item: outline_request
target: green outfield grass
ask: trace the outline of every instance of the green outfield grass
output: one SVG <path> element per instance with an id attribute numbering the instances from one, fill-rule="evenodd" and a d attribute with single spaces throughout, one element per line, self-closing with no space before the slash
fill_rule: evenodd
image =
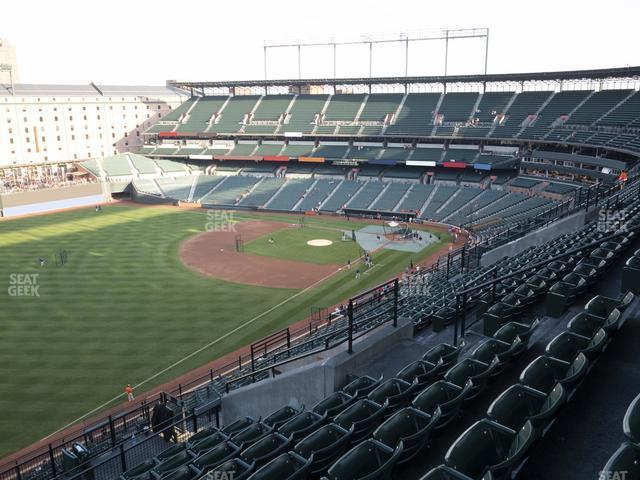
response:
<path id="1" fill-rule="evenodd" d="M 323 284 L 305 292 L 239 285 L 201 276 L 181 264 L 177 251 L 181 242 L 206 228 L 208 219 L 205 211 L 184 211 L 170 207 L 138 207 L 114 204 L 98 212 L 88 209 L 0 222 L 0 410 L 0 456 L 28 445 L 119 395 L 126 383 L 139 384 L 138 392 L 158 385 L 247 344 L 279 328 L 308 316 L 312 307 L 329 307 L 404 270 L 411 258 L 415 262 L 433 253 L 440 245 L 431 246 L 418 254 L 384 250 L 373 256 L 377 266 L 356 282 L 351 271 L 341 272 Z M 319 228 L 354 228 L 354 224 L 341 219 L 320 217 L 308 220 L 307 233 Z M 236 332 L 150 381 L 151 376 L 238 327 Z M 56 267 L 56 254 L 66 250 L 69 263 Z M 13 296 L 34 291 L 22 288 L 34 283 L 39 296 Z M 237 221 L 257 217 L 253 215 L 237 215 Z M 256 316 L 278 305 L 274 310 L 256 320 Z M 39 267 L 39 257 L 46 260 L 45 267 Z M 324 230 L 322 239 L 334 232 Z"/>
<path id="2" fill-rule="evenodd" d="M 258 238 L 245 244 L 245 252 L 260 255 L 319 264 L 332 264 L 345 265 L 349 259 L 353 261 L 360 256 L 362 250 L 357 243 L 350 240 L 342 241 L 342 231 L 329 227 L 322 228 L 314 226 L 302 227 L 286 228 Z M 316 239 L 324 239 L 332 241 L 332 245 L 320 247 L 309 246 L 307 242 Z M 272 239 L 273 243 L 268 242 Z"/>

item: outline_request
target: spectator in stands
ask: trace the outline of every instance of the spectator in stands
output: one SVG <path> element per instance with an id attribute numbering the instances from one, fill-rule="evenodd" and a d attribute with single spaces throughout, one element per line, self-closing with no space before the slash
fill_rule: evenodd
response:
<path id="1" fill-rule="evenodd" d="M 125 386 L 125 392 L 127 396 L 127 400 L 130 402 L 134 400 L 134 396 L 133 391 L 134 393 L 134 389 L 130 384 L 127 384 L 126 388 Z"/>

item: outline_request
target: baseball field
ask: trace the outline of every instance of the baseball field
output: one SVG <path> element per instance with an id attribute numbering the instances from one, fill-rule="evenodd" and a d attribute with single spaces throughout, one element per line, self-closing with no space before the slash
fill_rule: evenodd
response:
<path id="1" fill-rule="evenodd" d="M 0 294 L 0 427 L 0 456 L 6 455 L 48 435 L 101 408 L 123 402 L 123 386 L 130 382 L 139 394 L 246 345 L 283 326 L 305 319 L 313 307 L 330 307 L 405 270 L 410 261 L 417 263 L 446 250 L 450 239 L 446 231 L 435 233 L 441 240 L 413 253 L 382 248 L 373 253 L 374 267 L 366 270 L 359 260 L 363 249 L 347 234 L 368 224 L 337 217 L 306 217 L 302 224 L 298 215 L 225 214 L 209 211 L 113 204 L 99 211 L 84 209 L 0 222 L 0 278 L 5 283 Z M 355 279 L 355 269 L 362 269 L 361 279 Z M 351 270 L 344 266 L 351 260 Z"/>

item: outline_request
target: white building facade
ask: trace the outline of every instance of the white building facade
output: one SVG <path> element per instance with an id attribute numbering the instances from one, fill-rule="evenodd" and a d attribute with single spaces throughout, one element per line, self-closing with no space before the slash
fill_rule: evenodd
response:
<path id="1" fill-rule="evenodd" d="M 0 67 L 0 84 L 4 84 L 19 83 L 19 71 L 18 67 L 15 47 L 5 39 L 0 38 Z"/>
<path id="2" fill-rule="evenodd" d="M 142 133 L 148 128 L 189 98 L 188 94 L 168 87 L 79 85 L 16 85 L 1 84 L 0 89 L 0 168 L 21 165 L 77 161 L 136 150 L 144 143 Z"/>

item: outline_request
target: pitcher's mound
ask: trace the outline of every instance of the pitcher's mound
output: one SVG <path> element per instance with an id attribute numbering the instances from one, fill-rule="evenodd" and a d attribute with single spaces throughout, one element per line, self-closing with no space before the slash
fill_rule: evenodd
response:
<path id="1" fill-rule="evenodd" d="M 314 239 L 309 241 L 306 243 L 310 246 L 316 246 L 320 247 L 332 245 L 330 244 L 334 243 L 330 240 L 326 239 Z"/>

